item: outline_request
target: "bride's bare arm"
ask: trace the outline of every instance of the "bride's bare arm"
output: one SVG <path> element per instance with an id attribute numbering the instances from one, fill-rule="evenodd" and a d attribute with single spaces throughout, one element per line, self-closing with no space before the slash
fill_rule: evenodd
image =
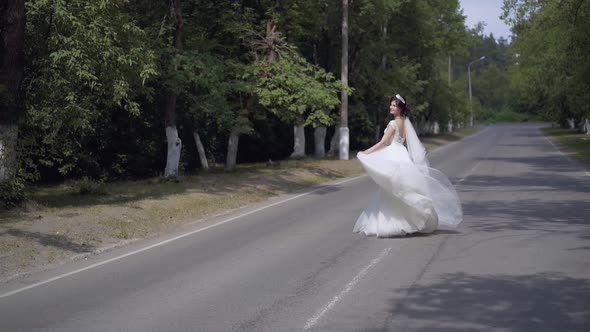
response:
<path id="1" fill-rule="evenodd" d="M 386 130 L 384 135 L 383 135 L 382 139 L 370 148 L 361 152 L 368 154 L 373 152 L 382 148 L 389 142 L 395 131 L 395 127 L 394 129 L 393 127 L 388 125 L 388 130 Z"/>

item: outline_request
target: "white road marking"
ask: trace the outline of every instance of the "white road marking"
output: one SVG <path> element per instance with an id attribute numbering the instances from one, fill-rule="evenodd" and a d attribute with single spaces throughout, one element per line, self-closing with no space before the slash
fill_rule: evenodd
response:
<path id="1" fill-rule="evenodd" d="M 356 285 L 360 279 L 364 277 L 371 268 L 377 264 L 390 252 L 391 248 L 386 248 L 351 280 L 341 292 L 337 295 L 326 305 L 314 316 L 308 320 L 306 326 L 305 324 L 304 330 L 308 330 L 314 326 L 320 319 Z"/>
<path id="2" fill-rule="evenodd" d="M 26 286 L 0 295 L 0 299 L 52 282 L 72 275 L 98 267 L 151 249 L 177 240 L 221 225 L 263 210 L 289 201 L 294 200 L 321 190 L 325 189 L 326 185 L 321 187 L 283 200 L 256 209 L 224 220 L 214 224 L 195 230 L 177 236 L 151 245 L 131 252 L 96 263 L 70 272 L 53 277 L 49 279 Z M 343 184 L 365 176 L 366 175 L 362 175 L 351 178 L 348 178 L 338 182 L 330 184 L 329 186 L 334 186 Z"/>
<path id="3" fill-rule="evenodd" d="M 460 185 L 466 179 L 473 174 L 477 168 L 482 162 L 483 161 L 487 160 L 487 156 L 486 159 L 481 160 L 476 163 L 475 166 L 470 169 L 471 170 L 459 180 L 453 185 L 456 187 Z"/>
<path id="4" fill-rule="evenodd" d="M 368 270 L 374 266 L 388 254 L 391 248 L 387 248 L 382 251 L 378 257 L 374 259 L 371 263 L 362 270 L 346 285 L 346 287 L 327 304 L 314 316 L 308 320 L 303 330 L 309 330 L 338 302 L 349 292 L 368 271 Z M 458 181 L 456 185 L 458 185 L 473 173 L 477 167 L 481 164 L 481 159 L 465 176 Z M 446 148 L 464 140 L 462 140 L 434 149 L 431 154 L 437 153 Z M 472 136 L 466 138 L 472 138 L 481 134 L 487 131 L 490 127 L 486 127 L 485 129 Z"/>
<path id="5" fill-rule="evenodd" d="M 391 248 L 387 248 L 381 252 L 379 256 L 376 258 L 348 283 L 344 289 L 327 304 L 314 316 L 308 320 L 303 330 L 308 330 L 315 326 L 319 320 L 339 302 L 358 282 L 367 272 L 388 254 Z M 466 179 L 473 174 L 482 162 L 487 159 L 487 154 L 486 157 L 475 164 L 454 186 L 458 186 Z M 575 162 L 568 156 L 563 153 L 550 139 L 543 135 L 554 148 L 558 152 L 571 163 L 575 164 Z M 460 140 L 451 144 L 444 146 L 433 151 L 432 153 L 437 153 L 444 149 L 464 140 Z M 475 135 L 469 136 L 471 138 L 479 135 L 485 132 L 490 127 L 487 127 Z M 590 176 L 589 172 L 585 171 L 586 176 Z"/>

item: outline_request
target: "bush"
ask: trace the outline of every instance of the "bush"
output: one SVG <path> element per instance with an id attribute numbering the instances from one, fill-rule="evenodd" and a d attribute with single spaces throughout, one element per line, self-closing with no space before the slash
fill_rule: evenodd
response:
<path id="1" fill-rule="evenodd" d="M 94 180 L 87 177 L 83 177 L 83 178 L 74 182 L 73 186 L 76 192 L 77 192 L 81 195 L 98 194 L 105 194 L 103 184 L 105 183 L 101 180 Z"/>
<path id="2" fill-rule="evenodd" d="M 24 201 L 26 197 L 25 192 L 25 180 L 19 177 L 14 177 L 16 178 L 0 183 L 0 206 L 5 209 L 17 206 Z"/>
<path id="3" fill-rule="evenodd" d="M 533 120 L 536 120 L 536 118 L 533 114 L 516 112 L 508 108 L 503 108 L 498 110 L 487 109 L 483 109 L 479 120 L 492 123 L 503 122 L 521 122 Z"/>

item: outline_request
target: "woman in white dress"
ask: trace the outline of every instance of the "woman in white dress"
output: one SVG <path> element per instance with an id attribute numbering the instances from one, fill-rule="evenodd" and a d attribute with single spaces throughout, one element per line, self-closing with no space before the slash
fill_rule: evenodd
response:
<path id="1" fill-rule="evenodd" d="M 442 225 L 456 227 L 462 220 L 462 210 L 458 196 L 453 186 L 445 175 L 439 171 L 430 167 L 426 157 L 426 152 L 408 118 L 409 108 L 403 96 L 397 95 L 390 100 L 390 113 L 395 118 L 388 123 L 381 140 L 370 148 L 357 154 L 358 160 L 379 188 L 368 207 L 360 215 L 354 227 L 354 232 L 361 232 L 369 236 L 386 237 L 401 236 L 414 233 L 432 233 Z"/>

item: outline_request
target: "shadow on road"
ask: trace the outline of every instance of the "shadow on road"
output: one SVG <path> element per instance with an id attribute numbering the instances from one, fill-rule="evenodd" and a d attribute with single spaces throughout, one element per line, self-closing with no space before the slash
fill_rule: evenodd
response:
<path id="1" fill-rule="evenodd" d="M 543 230 L 543 227 L 551 227 L 550 231 L 559 231 L 558 226 L 563 225 L 582 225 L 587 226 L 589 222 L 588 217 L 590 214 L 590 205 L 587 201 L 573 200 L 557 200 L 550 202 L 531 199 L 524 200 L 504 201 L 506 200 L 470 202 L 464 205 L 464 217 L 470 219 L 477 220 L 477 223 L 470 223 L 469 227 L 477 231 L 492 232 L 508 230 Z"/>
<path id="2" fill-rule="evenodd" d="M 590 193 L 590 178 L 586 179 L 578 177 L 573 177 L 564 175 L 554 176 L 556 175 L 549 176 L 537 173 L 527 173 L 516 176 L 502 176 L 480 175 L 473 175 L 467 178 L 461 185 L 461 192 L 473 191 L 477 192 L 495 190 L 495 187 L 506 192 L 550 190 L 559 191 L 565 191 Z"/>
<path id="3" fill-rule="evenodd" d="M 590 281 L 552 273 L 514 276 L 510 275 L 486 275 L 482 276 L 463 273 L 443 274 L 436 283 L 425 285 L 417 284 L 410 287 L 392 291 L 392 296 L 383 309 L 386 321 L 371 318 L 374 313 L 368 312 L 358 312 L 338 321 L 333 321 L 319 327 L 316 331 L 343 331 L 388 332 L 394 331 L 447 332 L 500 331 L 527 332 L 577 332 L 590 331 Z"/>
<path id="4" fill-rule="evenodd" d="M 482 158 L 478 159 L 488 162 L 492 162 L 517 163 L 526 165 L 535 171 L 552 172 L 556 172 L 560 173 L 567 172 L 574 172 L 580 170 L 580 166 L 570 162 L 560 155 L 544 155 L 546 156 L 524 157 L 511 156 L 509 157 L 494 157 Z"/>
<path id="5" fill-rule="evenodd" d="M 488 331 L 493 328 L 509 331 L 590 331 L 590 281 L 549 273 L 534 275 L 512 276 L 504 275 L 476 276 L 463 273 L 445 274 L 440 282 L 425 286 L 413 286 L 403 301 L 392 301 L 393 326 L 401 327 L 400 331 L 462 332 L 467 331 Z"/>

